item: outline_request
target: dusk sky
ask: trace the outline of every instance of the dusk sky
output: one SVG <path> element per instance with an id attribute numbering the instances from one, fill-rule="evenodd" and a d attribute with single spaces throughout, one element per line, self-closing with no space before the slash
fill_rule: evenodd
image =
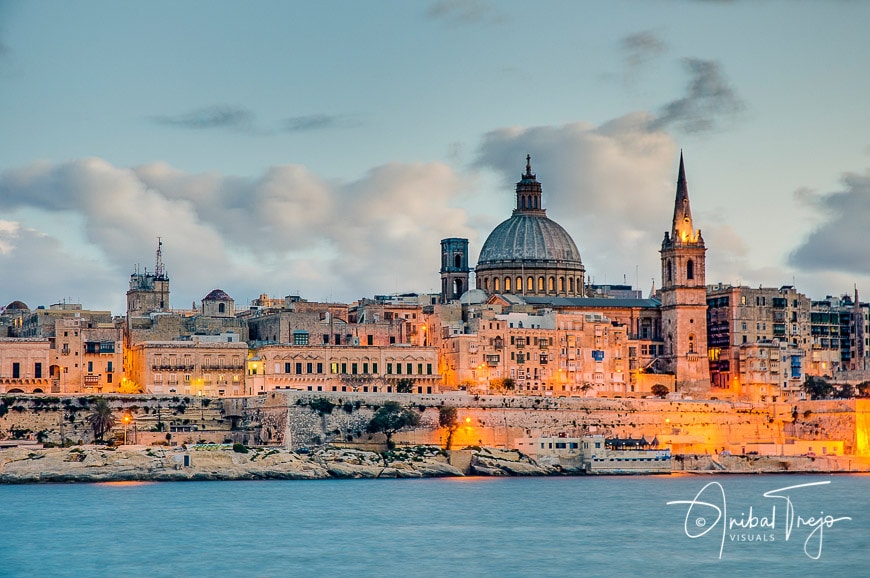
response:
<path id="1" fill-rule="evenodd" d="M 472 266 L 487 235 L 514 208 L 514 187 L 530 153 L 548 215 L 573 235 L 591 282 L 636 284 L 645 294 L 661 281 L 658 250 L 672 215 L 680 148 L 684 151 L 693 216 L 707 243 L 707 282 L 770 286 L 793 285 L 814 299 L 858 290 L 870 299 L 870 34 L 870 2 L 806 0 L 420 1 L 120 1 L 36 2 L 0 0 L 0 307 L 18 298 L 32 307 L 66 301 L 123 315 L 130 276 L 136 266 L 153 270 L 158 237 L 162 237 L 173 308 L 188 308 L 216 287 L 227 291 L 241 309 L 260 294 L 347 302 L 377 294 L 439 291 L 440 238 L 469 237 Z"/>

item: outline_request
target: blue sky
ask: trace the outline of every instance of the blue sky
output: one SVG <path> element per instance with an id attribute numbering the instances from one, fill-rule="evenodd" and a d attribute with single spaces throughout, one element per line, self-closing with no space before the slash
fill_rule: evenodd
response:
<path id="1" fill-rule="evenodd" d="M 174 307 L 188 307 L 219 286 L 243 305 L 261 293 L 347 301 L 382 293 L 438 290 L 439 239 L 468 236 L 474 261 L 487 233 L 513 209 L 513 188 L 528 152 L 543 188 L 548 215 L 566 228 L 579 247 L 591 281 L 637 283 L 645 292 L 660 275 L 657 251 L 671 215 L 680 148 L 685 153 L 694 217 L 708 244 L 707 282 L 775 286 L 791 284 L 814 298 L 870 287 L 870 253 L 865 248 L 870 211 L 870 112 L 867 106 L 870 2 L 775 0 L 740 1 L 617 0 L 610 2 L 430 1 L 218 2 L 31 2 L 0 0 L 0 228 L 0 305 L 20 298 L 32 307 L 68 300 L 122 314 L 129 275 L 137 264 L 152 269 L 157 238 L 162 236 Z"/>

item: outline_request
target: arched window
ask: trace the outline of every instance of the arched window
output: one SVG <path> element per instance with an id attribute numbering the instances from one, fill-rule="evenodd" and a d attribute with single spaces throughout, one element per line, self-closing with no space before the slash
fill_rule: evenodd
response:
<path id="1" fill-rule="evenodd" d="M 538 289 L 539 293 L 544 291 L 544 278 L 543 276 L 539 276 L 538 281 Z"/>
<path id="2" fill-rule="evenodd" d="M 686 266 L 686 276 L 688 280 L 690 280 L 694 279 L 694 263 L 692 260 L 688 260 Z"/>
<path id="3" fill-rule="evenodd" d="M 574 278 L 569 277 L 568 282 L 569 280 L 569 293 L 574 294 L 575 290 L 574 289 Z"/>
<path id="4" fill-rule="evenodd" d="M 500 293 L 500 279 L 496 277 L 495 279 L 494 277 L 494 292 L 498 293 L 499 291 Z"/>
<path id="5" fill-rule="evenodd" d="M 459 268 L 461 268 L 462 264 L 462 254 L 458 253 L 454 255 L 454 267 L 458 269 Z"/>
<path id="6" fill-rule="evenodd" d="M 509 277 L 505 277 L 504 281 L 505 291 L 510 293 L 511 289 L 511 278 Z"/>
<path id="7" fill-rule="evenodd" d="M 555 290 L 555 278 L 551 276 L 551 277 L 548 278 L 548 292 L 554 292 Z"/>
<path id="8" fill-rule="evenodd" d="M 454 296 L 461 296 L 463 292 L 463 281 L 460 279 L 456 279 L 455 282 Z"/>
<path id="9" fill-rule="evenodd" d="M 666 263 L 666 280 L 668 283 L 672 282 L 672 263 L 669 259 Z"/>
<path id="10" fill-rule="evenodd" d="M 694 349 L 695 339 L 695 335 L 693 334 L 689 334 L 688 337 L 688 353 L 695 353 L 695 347 Z"/>
<path id="11" fill-rule="evenodd" d="M 488 278 L 484 278 L 483 282 L 484 286 L 484 291 L 487 293 L 489 293 L 490 284 L 489 282 L 489 278 L 487 277 Z"/>
<path id="12" fill-rule="evenodd" d="M 558 289 L 560 293 L 564 293 L 565 291 L 565 278 L 563 277 L 559 277 L 559 289 Z"/>
<path id="13" fill-rule="evenodd" d="M 442 252 L 442 268 L 446 268 L 447 266 L 447 256 L 446 252 Z"/>
<path id="14" fill-rule="evenodd" d="M 218 312 L 221 313 L 225 313 L 225 304 L 223 303 L 219 303 L 218 308 Z"/>
<path id="15" fill-rule="evenodd" d="M 522 292 L 522 288 L 523 286 L 521 277 L 517 276 L 515 280 L 515 285 L 517 292 Z"/>

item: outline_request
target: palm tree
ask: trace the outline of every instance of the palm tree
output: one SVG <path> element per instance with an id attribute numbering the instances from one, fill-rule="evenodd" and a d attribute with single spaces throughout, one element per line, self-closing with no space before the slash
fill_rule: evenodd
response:
<path id="1" fill-rule="evenodd" d="M 116 421 L 113 415 L 113 412 L 107 401 L 103 398 L 99 398 L 95 403 L 93 407 L 93 413 L 86 418 L 88 423 L 92 427 L 94 434 L 96 440 L 102 441 L 105 434 L 114 427 Z"/>

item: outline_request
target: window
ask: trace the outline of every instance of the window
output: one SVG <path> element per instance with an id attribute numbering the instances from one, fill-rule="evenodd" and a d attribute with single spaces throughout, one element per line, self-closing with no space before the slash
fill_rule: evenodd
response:
<path id="1" fill-rule="evenodd" d="M 322 362 L 318 362 L 316 365 L 317 372 L 318 374 L 322 374 L 323 372 L 323 364 Z"/>
<path id="2" fill-rule="evenodd" d="M 295 373 L 298 374 L 302 374 L 302 364 L 301 362 L 297 362 L 295 365 Z"/>
<path id="3" fill-rule="evenodd" d="M 113 373 L 113 363 L 112 361 L 108 361 L 107 364 L 107 372 L 111 373 L 112 371 Z"/>
<path id="4" fill-rule="evenodd" d="M 310 362 L 309 361 L 306 365 L 306 373 L 310 374 L 313 373 L 313 364 Z"/>
<path id="5" fill-rule="evenodd" d="M 432 375 L 432 365 L 433 364 L 429 363 L 427 365 L 427 375 Z"/>
<path id="6" fill-rule="evenodd" d="M 297 331 L 293 331 L 293 345 L 303 346 L 309 344 L 309 335 L 307 331 L 301 331 L 295 330 Z"/>
<path id="7" fill-rule="evenodd" d="M 378 365 L 375 361 L 372 365 L 372 372 L 373 374 L 377 374 L 378 372 Z"/>
<path id="8" fill-rule="evenodd" d="M 687 279 L 691 280 L 694 279 L 694 263 L 691 259 L 687 261 L 686 269 L 686 273 Z"/>
<path id="9" fill-rule="evenodd" d="M 284 365 L 284 373 L 291 373 L 291 363 L 287 362 Z"/>
<path id="10" fill-rule="evenodd" d="M 87 369 L 88 373 L 92 373 L 93 371 L 93 363 L 92 361 L 88 361 L 87 364 Z"/>
<path id="11" fill-rule="evenodd" d="M 387 374 L 390 375 L 393 373 L 393 364 L 391 363 L 387 363 Z"/>
<path id="12" fill-rule="evenodd" d="M 42 363 L 40 362 L 36 362 L 34 368 L 34 377 L 37 378 L 42 378 Z"/>
<path id="13" fill-rule="evenodd" d="M 372 346 L 373 344 L 373 335 L 369 334 L 366 339 L 367 339 L 367 345 Z"/>
<path id="14" fill-rule="evenodd" d="M 18 362 L 13 362 L 12 367 L 12 378 L 17 379 L 21 377 L 20 372 L 20 363 Z"/>

